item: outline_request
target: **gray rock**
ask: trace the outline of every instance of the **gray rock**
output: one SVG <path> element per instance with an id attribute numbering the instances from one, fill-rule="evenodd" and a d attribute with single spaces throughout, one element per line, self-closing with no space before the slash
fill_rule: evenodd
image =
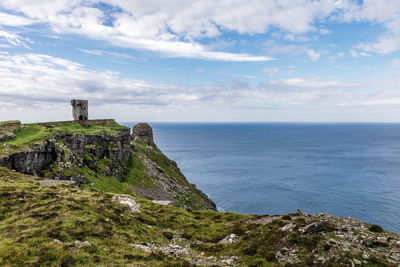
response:
<path id="1" fill-rule="evenodd" d="M 296 226 L 295 224 L 291 222 L 292 223 L 287 224 L 284 226 L 278 229 L 281 231 L 284 232 L 288 231 L 291 232 Z"/>
<path id="2" fill-rule="evenodd" d="M 96 170 L 98 159 L 110 159 L 104 174 L 106 176 L 116 176 L 120 181 L 126 174 L 126 166 L 131 155 L 129 128 L 117 134 L 88 134 L 58 133 L 54 138 L 46 140 L 24 151 L 20 151 L 6 156 L 0 159 L 0 166 L 7 167 L 15 170 L 21 173 L 30 174 L 41 176 L 42 173 L 51 163 L 58 162 L 61 171 L 56 175 L 62 180 L 73 180 L 80 181 L 85 178 L 78 174 L 74 174 L 68 177 L 63 170 L 65 168 L 70 169 L 73 163 L 78 166 L 85 165 L 94 170 Z M 93 160 L 84 157 L 88 153 L 94 156 Z M 65 153 L 66 148 L 73 154 Z M 65 161 L 67 157 L 68 161 Z"/>
<path id="3" fill-rule="evenodd" d="M 126 205 L 130 208 L 132 213 L 140 213 L 140 204 L 136 203 L 135 200 L 134 200 L 128 196 L 124 195 L 114 195 L 112 200 L 121 204 Z"/>
<path id="4" fill-rule="evenodd" d="M 385 237 L 377 237 L 377 238 L 375 242 L 376 244 L 381 245 L 387 245 L 388 243 L 388 239 Z"/>
<path id="5" fill-rule="evenodd" d="M 312 234 L 320 232 L 326 229 L 327 222 L 323 221 L 321 222 L 317 222 L 310 224 L 303 228 L 301 232 L 304 234 Z"/>
<path id="6" fill-rule="evenodd" d="M 5 131 L 1 131 L 0 129 L 0 141 L 5 141 L 11 139 L 15 137 L 15 134 L 13 132 Z"/>
<path id="7" fill-rule="evenodd" d="M 152 200 L 153 203 L 161 205 L 170 205 L 172 201 L 166 200 Z"/>
<path id="8" fill-rule="evenodd" d="M 232 233 L 233 234 L 231 234 L 227 236 L 223 239 L 218 242 L 218 244 L 231 244 L 237 242 L 239 239 L 240 238 L 236 235 Z"/>
<path id="9" fill-rule="evenodd" d="M 155 146 L 153 138 L 153 133 L 152 128 L 149 124 L 145 123 L 138 123 L 133 127 L 131 136 L 132 140 L 139 140 L 151 146 Z"/>
<path id="10" fill-rule="evenodd" d="M 65 244 L 70 247 L 82 248 L 84 247 L 91 246 L 90 242 L 88 241 L 80 242 L 82 241 L 77 240 L 71 243 L 72 242 L 66 242 Z"/>
<path id="11" fill-rule="evenodd" d="M 143 245 L 137 244 L 132 244 L 132 248 L 133 247 L 137 249 L 141 250 L 147 253 L 151 253 L 153 251 L 148 247 Z"/>

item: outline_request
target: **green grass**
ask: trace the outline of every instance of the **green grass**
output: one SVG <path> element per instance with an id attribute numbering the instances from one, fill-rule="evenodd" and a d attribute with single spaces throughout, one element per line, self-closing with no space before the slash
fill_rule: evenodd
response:
<path id="1" fill-rule="evenodd" d="M 17 120 L 9 120 L 11 121 L 6 121 L 0 122 L 0 127 L 5 125 L 12 124 L 18 124 L 21 122 Z"/>
<path id="2" fill-rule="evenodd" d="M 64 124 L 60 124 L 62 125 L 57 124 L 53 129 L 57 131 L 69 132 L 73 133 L 82 134 L 114 134 L 119 133 L 119 130 L 126 129 L 127 129 L 127 127 L 119 125 L 118 123 L 114 122 L 110 125 L 109 126 L 97 125 L 90 125 L 86 128 L 84 127 L 80 124 L 76 122 L 67 122 Z"/>
<path id="3" fill-rule="evenodd" d="M 116 177 L 110 176 L 106 176 L 99 174 L 85 166 L 85 167 L 82 168 L 82 174 L 84 174 L 87 180 L 87 184 L 82 186 L 88 188 L 88 184 L 89 185 L 93 183 L 93 188 L 106 192 L 112 193 L 125 194 L 131 194 L 132 196 L 132 191 L 128 188 L 126 184 L 119 181 L 118 181 Z"/>
<path id="4" fill-rule="evenodd" d="M 125 176 L 124 181 L 128 184 L 140 187 L 146 188 L 150 188 L 155 187 L 155 185 L 145 171 L 145 167 L 143 163 L 136 157 L 132 157 L 129 161 L 128 166 L 128 171 L 126 177 Z"/>
<path id="5" fill-rule="evenodd" d="M 29 145 L 35 142 L 37 142 L 42 141 L 44 137 L 50 134 L 46 129 L 46 128 L 40 126 L 34 125 L 28 125 L 24 127 L 19 131 L 15 133 L 16 136 L 12 139 L 9 140 L 5 143 L 7 143 L 14 146 L 20 146 Z"/>
<path id="6" fill-rule="evenodd" d="M 189 243 L 192 250 L 203 257 L 213 256 L 218 258 L 224 255 L 233 255 L 241 257 L 235 264 L 242 266 L 280 266 L 275 257 L 277 251 L 293 242 L 300 247 L 299 259 L 303 262 L 297 266 L 308 266 L 312 263 L 309 257 L 311 249 L 320 248 L 320 243 L 329 238 L 319 234 L 299 236 L 294 233 L 288 240 L 278 228 L 288 222 L 278 219 L 266 225 L 257 224 L 252 221 L 266 216 L 261 216 L 198 210 L 194 211 L 176 207 L 158 205 L 143 199 L 132 197 L 140 206 L 140 213 L 131 213 L 128 207 L 112 201 L 112 194 L 91 188 L 75 188 L 63 185 L 48 187 L 41 186 L 38 181 L 29 176 L 13 172 L 5 168 L 0 168 L 0 266 L 123 266 L 127 265 L 138 266 L 190 266 L 185 258 L 176 259 L 160 253 L 148 253 L 132 248 L 131 244 L 148 244 L 169 245 L 173 236 L 179 238 L 181 244 Z M 80 249 L 57 244 L 54 239 L 64 242 L 89 241 L 91 245 Z M 232 233 L 240 237 L 238 242 L 231 245 L 222 245 L 217 242 Z M 350 250 L 339 262 L 327 266 L 347 266 L 350 258 L 360 258 L 360 255 L 353 255 Z M 384 259 L 371 257 L 365 266 L 386 266 L 388 262 Z M 298 215 L 291 215 L 291 220 L 302 225 Z"/>
<path id="7" fill-rule="evenodd" d="M 7 145 L 0 146 L 0 157 L 14 152 L 23 150 L 28 148 L 35 143 L 43 141 L 47 137 L 51 134 L 43 127 L 36 125 L 27 125 L 19 130 L 20 131 L 15 132 L 16 137 L 3 142 Z"/>
<path id="8" fill-rule="evenodd" d="M 160 168 L 164 177 L 178 182 L 182 186 L 186 188 L 185 195 L 175 190 L 176 194 L 174 201 L 174 205 L 181 206 L 193 209 L 203 209 L 210 206 L 210 201 L 206 195 L 200 191 L 192 187 L 176 165 L 176 164 L 166 156 L 156 147 L 145 143 L 139 140 L 135 140 L 133 143 L 134 147 L 134 154 L 132 161 L 128 167 L 128 172 L 127 181 L 134 185 L 146 188 L 155 186 L 151 179 L 147 175 L 144 171 L 144 166 L 137 157 L 143 157 L 157 164 Z"/>
<path id="9" fill-rule="evenodd" d="M 167 244 L 172 237 L 163 233 L 168 229 L 180 231 L 187 231 L 193 240 L 211 240 L 218 239 L 230 231 L 230 226 L 252 216 L 229 213 L 221 214 L 214 212 L 190 212 L 180 208 L 160 206 L 144 200 L 136 199 L 141 206 L 141 213 L 132 214 L 127 207 L 111 201 L 112 195 L 92 189 L 82 189 L 63 186 L 44 187 L 28 176 L 12 172 L 4 168 L 0 168 L 0 265 L 11 265 L 20 266 L 24 265 L 69 266 L 80 265 L 91 266 L 100 264 L 104 265 L 145 264 L 149 266 L 167 266 L 181 262 L 163 255 L 157 256 L 133 249 L 130 244 L 143 244 L 148 243 Z M 55 244 L 54 238 L 64 242 L 83 241 L 87 240 L 91 243 L 91 247 L 79 249 Z M 226 224 L 219 222 L 215 224 L 211 223 L 216 215 L 221 222 L 222 217 Z"/>
<path id="10" fill-rule="evenodd" d="M 122 126 L 115 122 L 108 126 L 104 125 L 90 125 L 86 128 L 82 127 L 79 123 L 75 122 L 56 123 L 53 128 L 48 128 L 44 126 L 37 124 L 29 124 L 23 125 L 21 129 L 15 132 L 16 137 L 13 138 L 4 142 L 7 146 L 0 146 L 0 157 L 10 154 L 14 152 L 23 150 L 27 149 L 35 143 L 40 142 L 44 140 L 49 138 L 54 135 L 58 132 L 66 132 L 76 134 L 115 134 L 119 133 L 123 129 L 129 129 L 126 127 Z"/>
<path id="11" fill-rule="evenodd" d="M 372 224 L 369 228 L 370 231 L 379 233 L 384 231 L 382 227 L 378 225 L 374 224 Z"/>

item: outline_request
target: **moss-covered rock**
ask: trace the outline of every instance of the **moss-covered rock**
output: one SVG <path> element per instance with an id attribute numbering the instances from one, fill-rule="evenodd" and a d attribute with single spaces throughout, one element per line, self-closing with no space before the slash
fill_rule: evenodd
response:
<path id="1" fill-rule="evenodd" d="M 139 123 L 135 125 L 132 130 L 132 136 L 131 134 L 132 141 L 139 141 L 145 143 L 146 145 L 155 146 L 155 144 L 153 138 L 153 132 L 152 128 L 149 124 L 145 123 Z"/>

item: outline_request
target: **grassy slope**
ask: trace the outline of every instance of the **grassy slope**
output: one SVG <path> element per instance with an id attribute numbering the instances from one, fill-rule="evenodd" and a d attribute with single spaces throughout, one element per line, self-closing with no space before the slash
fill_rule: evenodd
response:
<path id="1" fill-rule="evenodd" d="M 0 157 L 14 152 L 23 150 L 28 148 L 36 142 L 40 142 L 47 138 L 49 138 L 55 134 L 60 131 L 73 133 L 80 134 L 99 134 L 103 133 L 112 134 L 118 133 L 119 129 L 126 129 L 126 127 L 120 125 L 114 122 L 112 125 L 108 126 L 95 125 L 91 125 L 86 128 L 82 127 L 79 123 L 75 122 L 67 122 L 63 124 L 58 124 L 53 128 L 47 128 L 43 126 L 36 124 L 27 124 L 23 126 L 20 130 L 15 132 L 15 137 L 11 139 L 4 142 L 7 146 L 0 146 Z"/>
<path id="2" fill-rule="evenodd" d="M 301 248 L 299 255 L 302 262 L 299 266 L 307 266 L 311 265 L 310 251 L 316 248 L 322 250 L 321 241 L 329 237 L 319 234 L 301 236 L 295 232 L 287 236 L 278 229 L 291 221 L 299 227 L 305 226 L 304 220 L 296 214 L 282 216 L 267 225 L 257 224 L 254 220 L 269 217 L 262 216 L 206 211 L 195 211 L 169 206 L 163 206 L 138 198 L 133 197 L 140 206 L 140 213 L 131 213 L 127 207 L 112 201 L 112 195 L 99 190 L 61 186 L 44 187 L 31 177 L 0 168 L 0 266 L 15 266 L 37 265 L 46 266 L 79 266 L 108 265 L 120 266 L 130 264 L 137 266 L 189 266 L 188 258 L 174 258 L 157 252 L 147 253 L 132 247 L 132 244 L 148 245 L 148 243 L 163 245 L 171 244 L 171 231 L 177 237 L 189 244 L 192 250 L 205 259 L 210 256 L 214 256 L 218 259 L 225 255 L 240 256 L 236 264 L 242 266 L 279 266 L 275 256 L 276 252 L 286 245 L 295 244 Z M 222 245 L 217 242 L 232 233 L 240 236 L 239 242 L 230 245 Z M 361 258 L 361 255 L 352 255 L 351 249 L 334 265 L 327 264 L 324 266 L 341 266 L 353 258 Z M 76 241 L 90 241 L 90 246 L 82 248 L 70 247 L 64 243 Z M 385 259 L 372 259 L 366 266 L 385 266 Z M 60 240 L 64 244 L 56 244 L 55 239 Z"/>
<path id="3" fill-rule="evenodd" d="M 184 231 L 187 237 L 205 240 L 218 240 L 226 235 L 234 225 L 253 216 L 202 211 L 192 212 L 169 206 L 160 206 L 144 200 L 136 199 L 141 205 L 141 213 L 133 214 L 126 207 L 111 201 L 112 195 L 92 189 L 82 189 L 63 186 L 44 187 L 30 177 L 0 167 L 0 265 L 12 265 L 19 266 L 29 264 L 39 264 L 48 266 L 71 265 L 77 264 L 90 266 L 97 263 L 118 265 L 127 264 L 144 263 L 156 266 L 163 265 L 167 266 L 179 262 L 162 255 L 147 254 L 139 250 L 133 249 L 130 244 L 154 243 L 165 244 L 169 241 L 168 235 L 162 234 L 170 229 Z M 72 242 L 76 240 L 91 242 L 91 247 L 78 249 L 56 244 L 55 239 L 65 242 Z"/>
<path id="4" fill-rule="evenodd" d="M 200 191 L 192 187 L 173 161 L 172 161 L 157 148 L 146 144 L 138 140 L 133 141 L 134 149 L 134 155 L 133 160 L 128 169 L 127 181 L 130 181 L 134 185 L 146 188 L 155 186 L 144 170 L 144 166 L 137 157 L 146 158 L 155 163 L 163 170 L 163 176 L 167 178 L 176 180 L 181 185 L 187 189 L 189 193 L 185 195 L 177 191 L 175 202 L 178 206 L 183 206 L 194 209 L 200 209 L 209 201 L 206 195 L 205 195 Z"/>

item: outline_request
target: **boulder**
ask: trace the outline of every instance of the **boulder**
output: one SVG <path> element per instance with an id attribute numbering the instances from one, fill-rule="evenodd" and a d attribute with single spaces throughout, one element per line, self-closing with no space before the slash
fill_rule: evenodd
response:
<path id="1" fill-rule="evenodd" d="M 223 239 L 218 242 L 218 244 L 231 244 L 237 242 L 239 239 L 240 238 L 236 235 L 232 233 L 233 234 L 231 234 L 227 236 Z"/>
<path id="2" fill-rule="evenodd" d="M 125 195 L 114 195 L 113 197 L 113 201 L 117 202 L 123 205 L 127 205 L 131 210 L 132 213 L 140 213 L 140 204 L 136 203 L 135 200 L 134 200 L 129 197 Z"/>
<path id="3" fill-rule="evenodd" d="M 288 231 L 291 232 L 296 226 L 294 223 L 290 222 L 291 223 L 287 224 L 284 226 L 278 229 L 281 231 L 284 232 Z"/>
<path id="4" fill-rule="evenodd" d="M 0 131 L 0 141 L 5 141 L 11 139 L 15 137 L 15 134 L 13 132 L 5 131 Z"/>
<path id="5" fill-rule="evenodd" d="M 318 222 L 312 223 L 306 226 L 302 229 L 302 233 L 305 234 L 312 234 L 320 232 L 324 230 L 325 230 L 326 226 L 327 226 L 327 222 L 323 221 L 322 222 Z"/>

